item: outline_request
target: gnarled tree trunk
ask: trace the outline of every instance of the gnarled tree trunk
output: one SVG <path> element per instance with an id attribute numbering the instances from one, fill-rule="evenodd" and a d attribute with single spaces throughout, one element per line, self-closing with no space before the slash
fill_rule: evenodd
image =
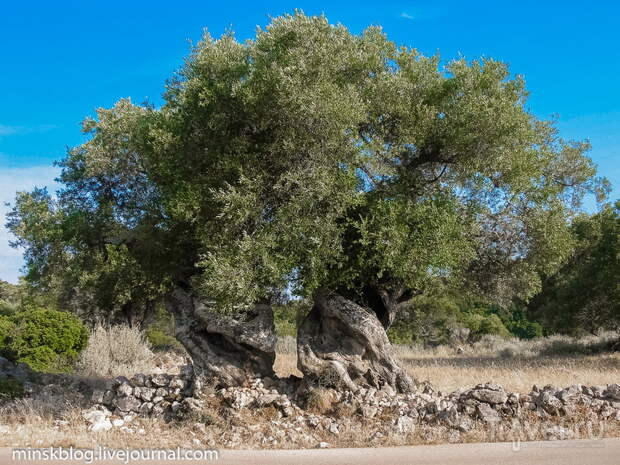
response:
<path id="1" fill-rule="evenodd" d="M 392 354 L 390 344 L 384 327 L 372 310 L 368 310 L 337 294 L 320 294 L 316 298 L 312 309 L 299 327 L 297 341 L 298 367 L 304 375 L 304 385 L 308 387 L 315 385 L 342 385 L 354 391 L 364 386 L 371 386 L 379 389 L 386 385 L 391 387 L 398 392 L 411 392 L 415 386 L 410 377 L 400 368 Z"/>
<path id="2" fill-rule="evenodd" d="M 238 317 L 233 317 L 216 313 L 190 292 L 178 287 L 167 298 L 166 307 L 175 317 L 177 339 L 182 343 L 192 357 L 195 368 L 202 371 L 206 376 L 212 378 L 221 386 L 234 386 L 243 384 L 253 377 L 273 376 L 273 365 L 275 358 L 275 350 L 276 336 L 271 306 L 264 304 L 258 304 L 250 311 Z"/>

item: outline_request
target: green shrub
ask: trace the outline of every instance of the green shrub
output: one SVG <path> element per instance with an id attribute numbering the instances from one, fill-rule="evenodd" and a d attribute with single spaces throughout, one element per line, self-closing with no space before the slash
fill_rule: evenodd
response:
<path id="1" fill-rule="evenodd" d="M 284 304 L 275 306 L 273 307 L 274 323 L 277 335 L 281 337 L 288 336 L 296 338 L 297 334 L 297 329 L 305 316 L 307 315 L 311 308 L 311 303 L 304 300 L 293 300 Z"/>
<path id="2" fill-rule="evenodd" d="M 387 334 L 389 339 L 392 344 L 404 345 L 408 345 L 413 343 L 416 339 L 414 332 L 412 328 L 412 325 L 404 324 L 400 322 L 396 322 L 396 323 L 388 329 Z"/>
<path id="3" fill-rule="evenodd" d="M 543 336 L 543 329 L 542 325 L 536 322 L 533 322 L 526 320 L 513 321 L 509 326 L 509 329 L 512 334 L 520 339 L 531 339 L 538 338 Z"/>
<path id="4" fill-rule="evenodd" d="M 508 330 L 505 326 L 502 321 L 498 316 L 494 314 L 490 314 L 483 317 L 480 323 L 478 334 L 481 335 L 498 335 L 498 336 L 507 338 L 511 335 Z"/>
<path id="5" fill-rule="evenodd" d="M 150 346 L 154 350 L 182 350 L 182 346 L 174 335 L 175 327 L 174 317 L 167 311 L 163 305 L 159 305 L 155 310 L 152 323 L 147 327 L 145 332 L 146 338 Z"/>
<path id="6" fill-rule="evenodd" d="M 14 314 L 16 310 L 16 307 L 10 303 L 5 301 L 6 300 L 0 300 L 0 316 L 9 316 Z"/>
<path id="7" fill-rule="evenodd" d="M 7 338 L 14 332 L 15 326 L 9 317 L 4 315 L 0 317 L 0 350 L 6 346 L 7 342 Z"/>
<path id="8" fill-rule="evenodd" d="M 45 309 L 36 309 L 14 313 L 14 315 L 2 317 L 0 321 L 0 353 L 14 362 L 24 362 L 29 364 L 31 368 L 38 371 L 53 372 L 63 372 L 70 371 L 80 352 L 86 345 L 88 338 L 88 331 L 78 318 L 69 313 Z"/>
<path id="9" fill-rule="evenodd" d="M 452 299 L 441 296 L 430 295 L 416 297 L 405 310 L 398 315 L 392 327 L 388 331 L 388 336 L 391 342 L 399 344 L 423 344 L 427 346 L 435 346 L 452 342 L 454 331 L 458 326 L 459 307 Z"/>
<path id="10" fill-rule="evenodd" d="M 12 398 L 19 397 L 23 395 L 24 391 L 23 383 L 17 379 L 9 378 L 0 378 L 0 399 L 5 398 Z"/>
<path id="11" fill-rule="evenodd" d="M 15 360 L 16 356 L 13 350 L 10 349 L 9 344 L 11 336 L 15 333 L 15 325 L 13 321 L 7 316 L 0 316 L 0 356 L 4 357 L 10 360 Z"/>
<path id="12" fill-rule="evenodd" d="M 469 338 L 471 342 L 476 342 L 486 335 L 498 336 L 504 338 L 510 337 L 510 333 L 500 318 L 496 314 L 472 313 L 464 313 L 460 318 L 462 324 L 471 331 Z"/>
<path id="13" fill-rule="evenodd" d="M 181 349 L 183 347 L 178 340 L 174 337 L 157 328 L 149 328 L 146 332 L 146 338 L 151 347 L 155 350 Z"/>

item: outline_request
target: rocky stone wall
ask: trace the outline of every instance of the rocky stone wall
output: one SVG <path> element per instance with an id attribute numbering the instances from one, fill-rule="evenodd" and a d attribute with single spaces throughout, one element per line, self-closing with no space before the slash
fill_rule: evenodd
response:
<path id="1" fill-rule="evenodd" d="M 180 375 L 156 374 L 147 375 L 137 374 L 130 379 L 121 376 L 114 379 L 110 384 L 108 389 L 95 389 L 92 394 L 91 399 L 94 405 L 104 407 L 118 417 L 122 417 L 129 414 L 137 414 L 144 416 L 171 417 L 183 410 L 191 409 L 197 401 L 193 396 L 198 386 L 192 367 L 188 366 L 182 367 Z"/>
<path id="2" fill-rule="evenodd" d="M 411 432 L 418 426 L 436 426 L 451 429 L 456 436 L 470 431 L 478 424 L 492 425 L 515 420 L 542 421 L 564 418 L 620 422 L 620 385 L 586 386 L 578 384 L 561 389 L 550 385 L 541 388 L 534 386 L 529 394 L 523 394 L 507 392 L 499 384 L 485 383 L 468 389 L 462 388 L 451 393 L 436 391 L 428 384 L 420 387 L 417 392 L 406 394 L 396 394 L 390 390 L 378 390 L 374 388 L 361 388 L 357 392 L 347 391 L 324 390 L 322 394 L 330 399 L 331 406 L 325 414 L 317 414 L 304 410 L 287 395 L 265 386 L 261 380 L 256 380 L 251 387 L 228 388 L 219 392 L 231 409 L 239 410 L 272 406 L 278 410 L 283 427 L 310 429 L 325 429 L 336 436 L 341 428 L 349 429 L 352 422 L 362 421 L 376 429 L 378 439 L 384 435 Z M 566 439 L 562 430 L 557 428 L 549 431 L 549 439 Z M 354 413 L 346 417 L 339 417 L 332 412 L 345 411 Z"/>
<path id="3" fill-rule="evenodd" d="M 16 366 L 0 359 L 0 376 L 12 377 L 23 380 L 26 397 L 53 393 L 62 400 L 74 393 L 82 398 L 83 415 L 90 431 L 105 431 L 115 427 L 128 429 L 136 417 L 156 416 L 168 420 L 184 417 L 184 413 L 200 412 L 210 404 L 218 405 L 218 413 L 233 418 L 262 418 L 244 414 L 254 410 L 267 409 L 277 417 L 259 424 L 233 425 L 229 436 L 220 438 L 224 447 L 238 447 L 245 441 L 274 447 L 285 437 L 293 443 L 307 444 L 325 439 L 325 435 L 335 437 L 346 431 L 373 431 L 367 439 L 372 444 L 380 444 L 383 439 L 394 435 L 406 435 L 418 428 L 429 428 L 433 431 L 444 431 L 450 439 L 457 441 L 461 435 L 483 427 L 488 430 L 518 421 L 550 425 L 547 439 L 566 439 L 570 433 L 557 426 L 563 421 L 620 422 L 620 384 L 589 386 L 577 384 L 562 389 L 554 386 L 533 387 L 528 394 L 508 392 L 499 385 L 491 382 L 446 393 L 434 389 L 431 385 L 422 383 L 411 393 L 396 393 L 388 384 L 379 389 L 367 386 L 354 391 L 320 388 L 300 395 L 299 380 L 289 379 L 256 378 L 244 386 L 203 390 L 199 377 L 195 376 L 191 366 L 185 366 L 175 375 L 166 374 L 136 375 L 130 379 L 123 377 L 101 381 L 100 387 L 95 389 L 76 378 L 73 382 L 67 375 L 35 375 L 24 365 Z M 320 408 L 312 405 L 312 395 L 322 398 Z"/>

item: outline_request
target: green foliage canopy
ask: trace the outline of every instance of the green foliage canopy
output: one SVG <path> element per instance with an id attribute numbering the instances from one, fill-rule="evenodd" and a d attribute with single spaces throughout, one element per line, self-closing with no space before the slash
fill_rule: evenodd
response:
<path id="1" fill-rule="evenodd" d="M 620 329 L 620 200 L 613 204 L 608 204 L 598 213 L 592 216 L 584 215 L 577 217 L 570 228 L 576 244 L 570 257 L 560 269 L 546 278 L 541 293 L 536 296 L 529 305 L 529 312 L 552 331 L 571 333 L 583 331 L 592 332 L 602 329 Z"/>
<path id="2" fill-rule="evenodd" d="M 230 311 L 288 290 L 307 298 L 319 289 L 346 290 L 354 294 L 367 286 L 381 291 L 419 293 L 438 282 L 466 283 L 477 291 L 506 302 L 517 295 L 527 299 L 540 287 L 540 276 L 557 268 L 571 248 L 566 222 L 587 192 L 605 195 L 605 181 L 597 179 L 585 143 L 562 141 L 552 122 L 539 120 L 527 111 L 524 79 L 511 76 L 505 64 L 492 60 L 453 60 L 443 67 L 438 56 L 426 57 L 413 48 L 397 46 L 376 26 L 354 36 L 344 26 L 299 13 L 275 18 L 267 28 L 258 30 L 254 39 L 239 43 L 231 32 L 216 40 L 207 33 L 167 85 L 163 107 L 138 106 L 125 99 L 83 123 L 90 140 L 71 150 L 61 163 L 63 188 L 55 198 L 42 190 L 19 194 L 7 224 L 26 251 L 27 279 L 37 287 L 52 290 L 62 299 L 91 302 L 94 308 L 123 311 L 130 307 L 148 307 L 176 283 L 187 284 Z"/>

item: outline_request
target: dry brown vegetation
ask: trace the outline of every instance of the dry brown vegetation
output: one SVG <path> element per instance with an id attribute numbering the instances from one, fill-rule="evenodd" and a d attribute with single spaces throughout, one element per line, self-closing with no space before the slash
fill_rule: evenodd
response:
<path id="1" fill-rule="evenodd" d="M 292 427 L 283 428 L 283 423 L 293 419 L 281 419 L 274 408 L 250 409 L 233 413 L 222 405 L 222 397 L 206 390 L 203 410 L 184 420 L 167 423 L 159 419 L 135 418 L 124 427 L 96 433 L 87 430 L 78 397 L 59 389 L 46 391 L 37 397 L 14 400 L 0 407 L 0 447 L 39 446 L 138 448 L 218 448 L 223 447 L 260 448 L 290 448 L 317 447 L 317 440 L 328 442 L 330 447 L 347 447 L 428 444 L 448 442 L 468 442 L 548 439 L 550 429 L 561 427 L 575 438 L 592 438 L 620 436 L 620 422 L 592 422 L 586 417 L 545 419 L 524 417 L 516 424 L 500 424 L 492 427 L 479 422 L 472 431 L 458 433 L 444 426 L 420 425 L 410 432 L 401 433 L 388 426 L 385 434 L 377 434 L 377 423 L 358 416 L 357 411 L 339 412 L 332 409 L 328 391 L 311 400 L 310 410 L 342 419 L 356 419 L 350 423 L 342 422 L 338 436 L 326 430 L 316 431 L 312 440 L 306 439 Z M 447 391 L 489 380 L 501 383 L 507 390 L 525 392 L 534 384 L 566 386 L 576 383 L 593 385 L 617 382 L 620 378 L 620 354 L 614 353 L 587 354 L 617 335 L 609 334 L 587 339 L 553 338 L 528 342 L 486 339 L 472 346 L 424 348 L 397 346 L 395 350 L 412 375 L 420 380 L 429 380 L 439 389 Z M 129 358 L 92 353 L 82 360 L 82 370 L 122 374 L 135 370 L 149 372 L 161 370 L 157 357 L 147 357 L 132 367 Z M 276 370 L 280 376 L 298 374 L 293 340 L 281 340 L 278 345 L 279 352 L 276 361 Z M 91 340 L 91 351 L 120 350 L 112 341 L 110 330 L 99 329 L 97 336 Z M 239 446 L 226 446 L 230 440 L 238 440 Z M 384 425 L 393 425 L 393 418 L 385 418 Z M 125 338 L 123 350 L 129 347 Z"/>
<path id="2" fill-rule="evenodd" d="M 94 448 L 98 446 L 119 449 L 170 449 L 178 447 L 194 449 L 225 448 L 259 449 L 263 448 L 292 449 L 317 447 L 319 441 L 324 441 L 331 447 L 357 447 L 432 444 L 451 442 L 480 442 L 542 440 L 550 438 L 550 430 L 560 428 L 568 434 L 567 438 L 597 439 L 620 436 L 619 422 L 589 422 L 587 418 L 543 420 L 536 418 L 527 418 L 512 424 L 485 425 L 479 422 L 474 429 L 466 433 L 458 433 L 443 426 L 421 425 L 407 433 L 400 433 L 394 430 L 389 434 L 378 435 L 376 426 L 370 422 L 366 423 L 362 420 L 341 426 L 337 436 L 327 430 L 315 431 L 313 440 L 308 440 L 290 430 L 284 433 L 283 428 L 274 422 L 277 418 L 273 409 L 246 410 L 243 415 L 227 416 L 219 405 L 207 404 L 200 417 L 180 422 L 167 423 L 157 419 L 135 419 L 124 429 L 115 428 L 109 431 L 95 433 L 88 431 L 78 408 L 67 406 L 60 415 L 49 415 L 44 406 L 25 401 L 21 407 L 10 411 L 0 411 L 0 415 L 6 419 L 7 430 L 3 430 L 0 436 L 0 447 L 57 447 Z M 258 431 L 265 437 L 270 436 L 278 439 L 269 441 L 255 439 Z M 225 442 L 236 436 L 239 442 L 237 446 L 227 446 Z"/>
<path id="3" fill-rule="evenodd" d="M 600 348 L 607 346 L 610 341 L 618 340 L 618 333 L 610 332 L 600 335 L 576 339 L 563 336 L 557 336 L 531 341 L 508 340 L 495 337 L 488 337 L 473 345 L 460 347 L 444 346 L 425 348 L 417 346 L 395 346 L 394 349 L 412 377 L 420 381 L 428 381 L 439 390 L 449 392 L 461 387 L 469 387 L 491 380 L 503 386 L 507 391 L 527 393 L 534 384 L 541 386 L 549 384 L 562 387 L 578 383 L 588 385 L 601 385 L 620 381 L 620 352 L 598 352 Z M 279 347 L 285 349 L 278 353 L 275 366 L 276 371 L 280 376 L 301 375 L 296 366 L 296 357 L 290 342 L 280 343 Z"/>
<path id="4" fill-rule="evenodd" d="M 76 370 L 81 374 L 87 376 L 113 377 L 120 376 L 130 376 L 136 373 L 147 372 L 153 368 L 155 361 L 155 357 L 148 344 L 144 332 L 137 327 L 132 327 L 125 325 L 106 326 L 99 324 L 90 332 L 88 345 L 82 353 Z"/>
<path id="5" fill-rule="evenodd" d="M 107 326 L 99 324 L 91 331 L 86 349 L 83 351 L 76 367 L 76 373 L 81 376 L 92 377 L 113 378 L 117 376 L 123 376 L 130 377 L 137 373 L 174 373 L 184 361 L 185 355 L 176 350 L 164 352 L 153 352 L 148 343 L 144 331 L 137 327 L 131 327 L 124 325 Z"/>

